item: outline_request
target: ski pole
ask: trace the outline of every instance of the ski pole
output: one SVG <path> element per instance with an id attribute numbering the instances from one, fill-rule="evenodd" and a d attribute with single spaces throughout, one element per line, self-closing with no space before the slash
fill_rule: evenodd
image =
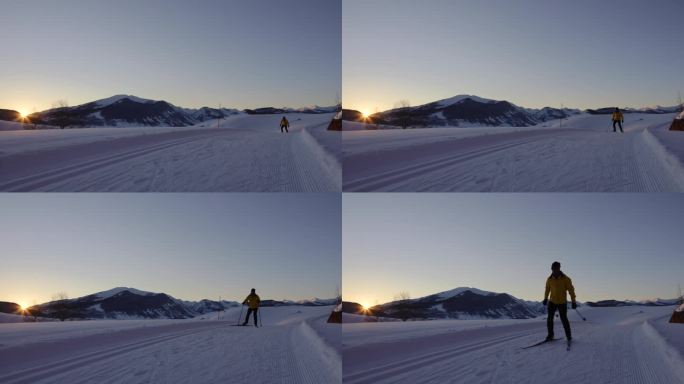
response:
<path id="1" fill-rule="evenodd" d="M 580 317 L 581 317 L 583 321 L 586 321 L 586 318 L 583 316 L 582 315 L 578 309 L 576 307 L 575 310 Z"/>
<path id="2" fill-rule="evenodd" d="M 239 325 L 241 318 L 244 306 L 244 303 L 241 307 L 241 310 L 239 316 L 237 320 L 237 324 L 235 325 Z"/>
<path id="3" fill-rule="evenodd" d="M 259 319 L 260 327 L 263 327 L 263 318 L 260 308 L 258 308 L 259 315 Z"/>

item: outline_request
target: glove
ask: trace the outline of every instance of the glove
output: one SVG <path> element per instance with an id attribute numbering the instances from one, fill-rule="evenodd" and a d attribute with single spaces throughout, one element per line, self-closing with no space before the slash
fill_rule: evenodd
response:
<path id="1" fill-rule="evenodd" d="M 548 302 L 548 299 L 544 299 L 542 303 L 543 303 L 544 306 L 547 306 Z"/>
<path id="2" fill-rule="evenodd" d="M 571 309 L 575 309 L 577 308 L 577 304 L 576 302 L 572 302 L 571 307 L 573 308 Z"/>

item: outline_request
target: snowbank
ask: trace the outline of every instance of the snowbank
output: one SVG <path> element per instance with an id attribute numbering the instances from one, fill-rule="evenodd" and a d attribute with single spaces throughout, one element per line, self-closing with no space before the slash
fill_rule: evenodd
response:
<path id="1" fill-rule="evenodd" d="M 637 333 L 636 337 L 642 340 L 639 340 L 644 352 L 652 356 L 658 356 L 672 368 L 674 373 L 680 380 L 684 384 L 684 359 L 682 353 L 684 350 L 684 329 L 678 329 L 676 335 L 673 331 L 673 327 L 662 327 L 660 332 L 654 328 L 650 321 L 645 321 L 641 328 L 641 334 Z M 655 321 L 659 324 L 665 323 L 662 318 Z M 676 326 L 681 324 L 672 324 Z"/>
<path id="2" fill-rule="evenodd" d="M 327 131 L 327 123 L 323 124 L 317 124 L 308 126 L 302 129 L 302 141 L 312 152 L 327 174 L 337 183 L 337 187 L 341 190 L 342 178 L 342 137 L 340 131 Z"/>
<path id="3" fill-rule="evenodd" d="M 317 354 L 320 360 L 330 372 L 334 372 L 334 377 L 342 377 L 341 340 L 341 326 L 338 324 L 329 324 L 325 322 L 326 318 L 320 317 L 302 322 L 297 329 L 297 333 L 300 337 L 296 342 L 306 346 Z"/>

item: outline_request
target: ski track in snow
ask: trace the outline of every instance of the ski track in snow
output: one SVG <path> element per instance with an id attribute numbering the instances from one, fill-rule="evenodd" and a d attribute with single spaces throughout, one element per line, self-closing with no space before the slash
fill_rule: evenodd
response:
<path id="1" fill-rule="evenodd" d="M 648 332 L 648 321 L 667 321 L 667 316 L 647 320 L 643 314 L 635 313 L 633 321 L 596 323 L 570 320 L 573 330 L 572 351 L 567 351 L 564 339 L 527 349 L 522 348 L 546 337 L 545 321 L 532 320 L 525 324 L 502 325 L 391 341 L 354 345 L 343 350 L 344 363 L 343 382 L 352 384 L 371 383 L 546 383 L 550 382 L 607 384 L 611 383 L 662 384 L 684 382 L 681 370 L 681 359 L 675 362 L 665 358 L 662 346 Z M 555 329 L 558 337 L 562 335 L 562 325 L 556 320 Z"/>
<path id="2" fill-rule="evenodd" d="M 90 336 L 89 340 L 96 340 L 86 349 L 64 348 L 63 343 L 39 343 L 0 350 L 0 360 L 11 357 L 0 364 L 0 382 L 8 384 L 65 382 L 74 383 L 167 383 L 213 382 L 230 383 L 270 383 L 274 382 L 310 384 L 340 382 L 339 372 L 324 369 L 328 366 L 320 360 L 320 353 L 312 348 L 305 348 L 302 338 L 308 336 L 300 332 L 301 322 L 265 326 L 261 328 L 247 327 L 235 327 L 233 321 L 204 321 L 172 326 L 156 327 L 157 332 L 123 331 L 117 332 L 115 337 L 98 335 Z M 29 358 L 39 349 L 41 359 Z M 16 371 L 17 363 L 21 359 L 21 370 Z M 72 339 L 66 343 L 80 342 Z"/>
<path id="3" fill-rule="evenodd" d="M 636 126 L 623 134 L 597 130 L 576 128 L 526 130 L 461 138 L 446 138 L 437 142 L 420 142 L 426 139 L 417 135 L 414 144 L 402 137 L 412 138 L 411 132 L 396 131 L 388 145 L 378 140 L 378 146 L 364 144 L 364 150 L 346 151 L 343 161 L 344 167 L 343 191 L 452 192 L 614 192 L 618 191 L 639 192 L 683 191 L 682 175 L 674 175 L 646 141 L 646 123 L 638 121 Z M 373 132 L 347 132 L 359 143 L 361 138 L 373 140 Z"/>
<path id="4" fill-rule="evenodd" d="M 144 135 L 10 155 L 0 159 L 0 191 L 56 191 L 69 192 L 82 191 L 127 192 L 138 191 L 175 192 L 198 191 L 280 191 L 299 192 L 340 190 L 340 181 L 326 171 L 315 156 L 314 151 L 302 136 L 302 125 L 292 127 L 289 134 L 261 128 L 253 130 L 228 128 L 187 130 L 153 135 Z"/>

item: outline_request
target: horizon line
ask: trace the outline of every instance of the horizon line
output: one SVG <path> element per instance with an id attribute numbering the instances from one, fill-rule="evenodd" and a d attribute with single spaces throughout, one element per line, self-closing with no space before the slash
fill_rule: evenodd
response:
<path id="1" fill-rule="evenodd" d="M 332 107 L 341 106 L 343 103 L 331 104 L 323 103 L 321 104 L 315 103 L 297 107 L 282 105 L 281 106 L 269 105 L 253 107 L 230 107 L 229 104 L 217 103 L 220 106 L 214 107 L 206 105 L 196 106 L 183 106 L 168 100 L 165 98 L 159 99 L 143 97 L 134 94 L 118 93 L 107 97 L 103 97 L 88 101 L 82 102 L 77 102 L 72 105 L 68 102 L 68 98 L 63 99 L 69 104 L 66 108 L 71 108 L 89 104 L 95 102 L 108 99 L 119 96 L 136 98 L 156 102 L 166 102 L 176 107 L 184 109 L 200 109 L 204 108 L 221 109 L 230 109 L 242 111 L 249 110 L 254 110 L 262 108 L 272 108 L 291 109 L 295 110 L 316 107 Z M 32 114 L 45 112 L 51 110 L 63 108 L 64 107 L 49 107 L 31 112 L 11 107 L 0 106 L 0 108 L 27 114 L 27 116 Z"/>

